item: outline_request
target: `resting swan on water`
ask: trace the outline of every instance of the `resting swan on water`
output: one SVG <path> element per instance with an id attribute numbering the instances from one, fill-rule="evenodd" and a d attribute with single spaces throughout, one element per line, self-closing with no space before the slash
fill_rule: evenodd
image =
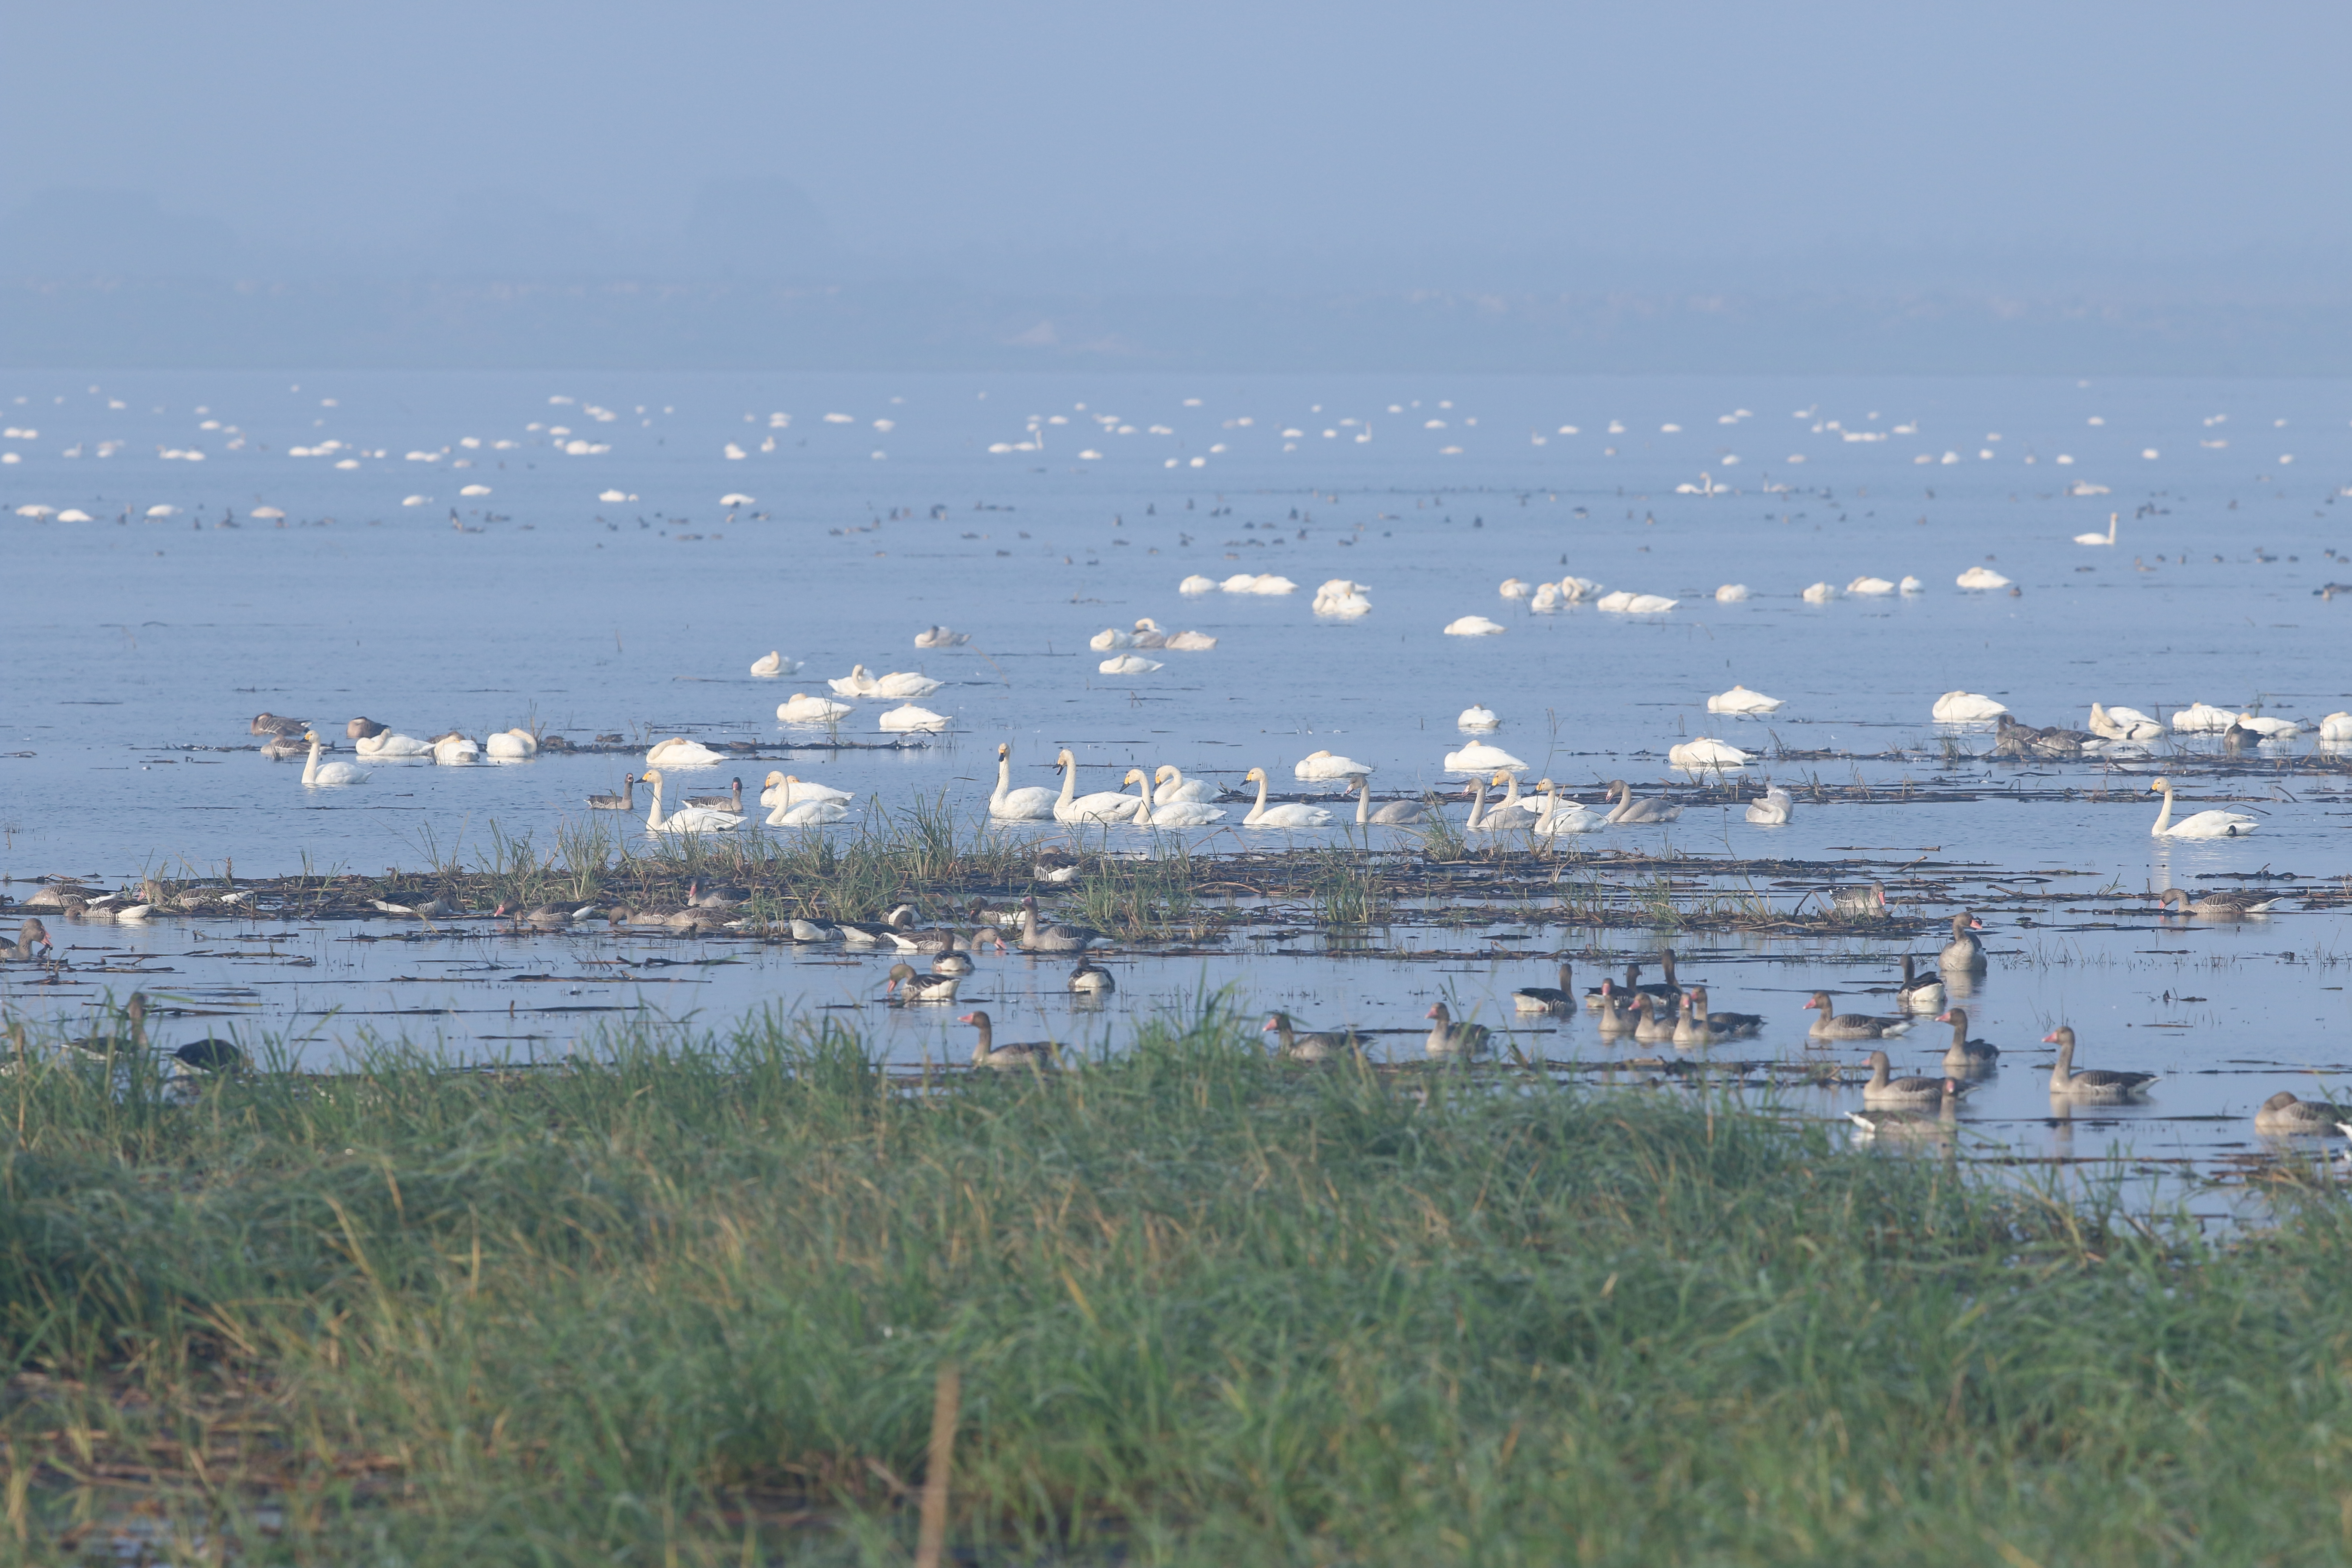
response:
<path id="1" fill-rule="evenodd" d="M 1220 792 L 1216 787 L 1199 781 L 1186 781 L 1178 768 L 1164 764 L 1156 771 L 1153 799 L 1156 805 L 1183 802 L 1206 803 L 1213 802 Z"/>
<path id="2" fill-rule="evenodd" d="M 726 760 L 723 753 L 681 737 L 673 737 L 656 744 L 649 750 L 646 759 L 646 768 L 688 768 L 715 766 Z M 649 780 L 655 775 L 641 771 L 641 780 Z"/>

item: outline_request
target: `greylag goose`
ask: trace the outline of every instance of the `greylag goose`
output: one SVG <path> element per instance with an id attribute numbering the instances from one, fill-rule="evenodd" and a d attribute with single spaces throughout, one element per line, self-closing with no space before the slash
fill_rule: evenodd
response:
<path id="1" fill-rule="evenodd" d="M 111 1029 L 66 1040 L 67 1046 L 79 1055 L 95 1058 L 110 1058 L 126 1049 L 143 1051 L 147 1048 L 144 1023 L 146 998 L 142 993 L 133 993 L 128 999 L 123 1011 L 123 1027 L 120 1032 Z"/>
<path id="2" fill-rule="evenodd" d="M 2338 1130 L 2346 1112 L 2326 1101 L 2304 1101 L 2290 1091 L 2282 1090 L 2264 1100 L 2253 1117 L 2257 1131 L 2265 1132 L 2327 1134 Z"/>
<path id="3" fill-rule="evenodd" d="M 1075 994 L 1085 995 L 1099 995 L 1116 991 L 1116 980 L 1109 972 L 1082 956 L 1067 979 L 1067 989 Z"/>
<path id="4" fill-rule="evenodd" d="M 1022 922 L 1024 912 L 1020 905 L 990 905 L 980 896 L 974 896 L 967 905 L 967 919 L 970 923 L 1005 929 L 1017 928 Z"/>
<path id="5" fill-rule="evenodd" d="M 1435 1021 L 1425 1040 L 1425 1053 L 1433 1058 L 1474 1055 L 1484 1049 L 1490 1033 L 1487 1026 L 1468 1021 L 1454 1022 L 1445 1003 L 1440 1002 L 1433 1005 L 1425 1016 Z"/>
<path id="6" fill-rule="evenodd" d="M 1865 1106 L 1898 1106 L 1956 1099 L 1969 1091 L 1969 1087 L 1951 1078 L 1905 1077 L 1897 1079 L 1890 1077 L 1890 1060 L 1884 1050 L 1873 1050 L 1867 1059 L 1873 1073 L 1862 1088 Z"/>
<path id="7" fill-rule="evenodd" d="M 1663 797 L 1633 801 L 1631 785 L 1622 779 L 1612 781 L 1607 787 L 1607 793 L 1617 795 L 1617 805 L 1608 813 L 1605 820 L 1609 823 L 1636 825 L 1669 823 L 1678 819 L 1684 808 Z"/>
<path id="8" fill-rule="evenodd" d="M 1284 1059 L 1308 1062 L 1326 1061 L 1361 1051 L 1361 1039 L 1351 1030 L 1298 1032 L 1287 1013 L 1278 1011 L 1270 1015 L 1261 1031 L 1277 1034 L 1277 1054 Z"/>
<path id="9" fill-rule="evenodd" d="M 1745 1013 L 1709 1011 L 1708 987 L 1699 984 L 1691 988 L 1689 997 L 1698 1015 L 1706 1019 L 1710 1027 L 1724 1037 L 1750 1037 L 1759 1034 L 1766 1021 L 1763 1016 Z"/>
<path id="10" fill-rule="evenodd" d="M 39 920 L 28 917 L 21 922 L 16 942 L 0 949 L 0 958 L 16 962 L 30 961 L 38 957 L 43 950 L 52 945 L 46 928 Z"/>
<path id="11" fill-rule="evenodd" d="M 1819 1040 L 1877 1039 L 1896 1037 L 1911 1029 L 1916 1020 L 1910 1017 L 1890 1017 L 1854 1014 L 1839 1015 L 1834 1012 L 1832 994 L 1818 990 L 1805 1005 L 1806 1010 L 1818 1010 L 1822 1016 L 1812 1022 L 1808 1037 Z"/>
<path id="12" fill-rule="evenodd" d="M 347 722 L 346 731 L 347 738 L 354 741 L 372 740 L 386 732 L 388 726 L 362 716 L 353 718 Z"/>
<path id="13" fill-rule="evenodd" d="M 961 983 L 961 976 L 942 973 L 922 974 L 902 961 L 893 964 L 887 973 L 886 994 L 896 990 L 904 1002 L 952 1002 Z"/>
<path id="14" fill-rule="evenodd" d="M 932 972 L 939 974 L 961 976 L 972 973 L 976 969 L 971 952 L 961 950 L 936 954 L 932 961 Z"/>
<path id="15" fill-rule="evenodd" d="M 739 885 L 719 883 L 705 884 L 696 879 L 690 881 L 688 899 L 688 906 L 719 909 L 734 909 L 749 901 L 751 892 Z"/>
<path id="16" fill-rule="evenodd" d="M 1709 1045 L 1731 1037 L 1729 1030 L 1717 1030 L 1691 994 L 1685 994 L 1675 1014 L 1674 1026 L 1668 1037 L 1679 1047 Z"/>
<path id="17" fill-rule="evenodd" d="M 1675 1024 L 1665 1013 L 1658 997 L 1644 992 L 1634 994 L 1630 1005 L 1636 1018 L 1633 1031 L 1636 1039 L 1644 1042 L 1671 1040 L 1675 1033 Z"/>
<path id="18" fill-rule="evenodd" d="M 1940 973 L 1916 975 L 1915 956 L 1907 953 L 1903 956 L 1903 979 L 1896 991 L 1898 1005 L 1906 1012 L 1934 1014 L 1945 1006 L 1946 988 Z"/>
<path id="19" fill-rule="evenodd" d="M 976 1011 L 961 1016 L 960 1021 L 975 1026 L 979 1030 L 972 1055 L 972 1066 L 1005 1069 L 1053 1066 L 1057 1055 L 1057 1048 L 1052 1042 L 1023 1042 L 998 1046 L 993 1043 L 992 1019 L 985 1011 Z"/>
<path id="20" fill-rule="evenodd" d="M 621 794 L 595 794 L 585 797 L 586 804 L 591 809 L 628 812 L 634 812 L 634 789 L 638 777 L 633 773 L 625 775 L 625 788 Z"/>
<path id="21" fill-rule="evenodd" d="M 912 906 L 902 904 L 890 910 L 880 923 L 839 921 L 835 924 L 845 944 L 852 946 L 876 947 L 883 944 L 894 932 L 912 930 L 915 913 Z"/>
<path id="22" fill-rule="evenodd" d="M 1972 1077 L 1991 1069 L 1997 1065 L 2000 1053 L 1999 1048 L 1985 1041 L 1968 1039 L 1969 1014 L 1964 1007 L 1953 1007 L 1937 1016 L 1936 1022 L 1948 1022 L 1953 1027 L 1952 1040 L 1943 1055 L 1943 1064 L 1947 1072 L 1955 1076 Z"/>
<path id="23" fill-rule="evenodd" d="M 1525 1015 L 1559 1014 L 1569 1012 L 1577 1003 L 1571 982 L 1571 964 L 1565 960 L 1559 964 L 1558 987 L 1530 986 L 1517 988 L 1513 994 L 1515 1012 Z"/>
<path id="24" fill-rule="evenodd" d="M 1596 1008 L 1595 1028 L 1603 1036 L 1621 1035 L 1631 1033 L 1639 1020 L 1638 1014 L 1623 1001 L 1626 994 L 1616 989 L 1613 982 L 1604 982 Z"/>
<path id="25" fill-rule="evenodd" d="M 236 1072 L 246 1065 L 246 1055 L 232 1041 L 208 1037 L 179 1046 L 168 1054 L 188 1067 L 207 1073 Z"/>
<path id="26" fill-rule="evenodd" d="M 1980 921 L 1970 912 L 1965 910 L 1953 916 L 1951 921 L 1953 939 L 1938 951 L 1937 961 L 1939 970 L 1978 973 L 1987 969 L 1987 960 L 1982 943 L 1974 933 L 1984 929 Z"/>
<path id="27" fill-rule="evenodd" d="M 1090 945 L 1108 941 L 1105 934 L 1091 929 L 1059 923 L 1039 925 L 1035 897 L 1032 895 L 1023 899 L 1023 917 L 1019 944 L 1026 951 L 1084 952 Z"/>
<path id="28" fill-rule="evenodd" d="M 2144 1072 L 2094 1069 L 2076 1072 L 2072 1067 L 2075 1040 L 2074 1031 L 2070 1026 L 2060 1026 L 2043 1037 L 2043 1042 L 2057 1045 L 2057 1059 L 2051 1075 L 2050 1091 L 2053 1096 L 2115 1104 L 2142 1096 L 2160 1075 Z"/>
<path id="29" fill-rule="evenodd" d="M 547 903 L 525 909 L 516 904 L 502 902 L 494 908 L 493 918 L 509 919 L 519 926 L 528 925 L 541 929 L 562 929 L 579 921 L 593 918 L 596 912 L 596 906 Z"/>
<path id="30" fill-rule="evenodd" d="M 304 755 L 308 750 L 308 731 L 299 731 L 294 733 L 274 735 L 259 748 L 259 755 L 266 760 L 277 762 Z M 331 750 L 331 742 L 322 742 L 322 747 Z"/>
<path id="31" fill-rule="evenodd" d="M 1887 1108 L 1846 1112 L 1847 1118 L 1856 1128 L 1856 1141 L 1874 1141 L 1882 1138 L 1897 1141 L 1939 1141 L 1952 1137 L 1958 1125 L 1952 1114 L 1957 1100 L 1939 1097 L 1936 1113 L 1930 1115 L 1923 1109 Z"/>
<path id="32" fill-rule="evenodd" d="M 250 722 L 249 733 L 256 736 L 274 736 L 282 737 L 300 734 L 308 726 L 307 721 L 280 717 L 265 711 L 257 715 Z"/>
<path id="33" fill-rule="evenodd" d="M 2187 890 L 2170 887 L 2158 895 L 2160 908 L 2168 908 L 2178 900 L 2180 912 L 2210 919 L 2239 919 L 2270 910 L 2280 901 L 2278 898 L 2254 900 L 2242 893 L 2221 890 L 2209 890 L 2193 899 Z"/>

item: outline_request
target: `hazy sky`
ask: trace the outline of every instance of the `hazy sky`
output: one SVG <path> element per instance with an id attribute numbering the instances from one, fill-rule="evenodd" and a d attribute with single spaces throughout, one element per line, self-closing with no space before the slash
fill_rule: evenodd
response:
<path id="1" fill-rule="evenodd" d="M 1569 257 L 1678 258 L 1705 269 L 1949 264 L 1949 256 L 2063 258 L 2171 271 L 2221 254 L 2326 258 L 2350 243 L 2352 5 L 2183 4 L 1473 5 L 1316 4 L 733 5 L 386 3 L 6 4 L 0 15 L 0 214 L 58 188 L 145 192 L 170 212 L 216 218 L 262 253 L 444 258 L 482 242 L 625 263 L 681 245 L 698 193 L 712 182 L 790 181 L 808 195 L 836 263 L 1116 276 L 1123 256 L 1219 279 L 1307 271 L 1469 286 Z M 790 213 L 741 238 L 806 238 Z"/>

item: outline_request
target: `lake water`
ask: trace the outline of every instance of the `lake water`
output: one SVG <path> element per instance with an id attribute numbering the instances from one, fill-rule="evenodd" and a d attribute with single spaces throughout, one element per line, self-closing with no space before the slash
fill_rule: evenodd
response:
<path id="1" fill-rule="evenodd" d="M 2024 1153 L 2116 1148 L 2209 1160 L 2252 1141 L 2247 1113 L 2274 1088 L 2322 1093 L 2343 1055 L 2347 772 L 2311 732 L 2215 773 L 2213 736 L 2168 742 L 2146 763 L 1948 760 L 1928 705 L 1950 689 L 1992 694 L 2029 723 L 2081 726 L 2092 700 L 2167 713 L 2196 700 L 2314 721 L 2352 705 L 2352 597 L 2317 592 L 2352 578 L 2352 384 L 2342 383 L 1328 377 L 101 374 L 0 374 L 0 492 L 12 568 L 0 865 L 19 900 L 35 877 L 383 870 L 500 830 L 541 842 L 642 757 L 599 754 L 469 769 L 380 763 L 366 785 L 319 792 L 244 747 L 257 710 L 310 718 L 334 738 L 360 712 L 415 736 L 532 724 L 571 736 L 784 740 L 776 703 L 851 668 L 926 671 L 952 729 L 920 744 L 675 775 L 698 791 L 774 765 L 890 804 L 941 792 L 976 810 L 1009 740 L 1020 784 L 1049 783 L 1056 748 L 1076 752 L 1086 790 L 1165 762 L 1227 786 L 1325 748 L 1372 764 L 1382 794 L 1458 786 L 1441 763 L 1473 701 L 1503 716 L 1494 741 L 1589 802 L 1608 779 L 1668 790 L 1667 746 L 1711 734 L 1759 753 L 1741 778 L 1896 787 L 1906 778 L 2023 783 L 2031 800 L 1821 805 L 1769 831 L 1714 805 L 1580 845 L 1895 864 L 1923 854 L 1987 865 L 1971 900 L 2011 872 L 2070 873 L 2083 910 L 2263 869 L 2297 874 L 2282 910 L 2243 925 L 2051 914 L 1994 928 L 1974 1030 L 2014 1053 L 1963 1121 Z M 218 929 L 162 920 L 143 929 L 51 925 L 83 974 L 44 987 L 19 965 L 0 977 L 11 1010 L 61 1016 L 132 983 L 96 973 L 110 952 L 142 952 L 190 994 L 236 995 L 249 1029 L 292 1030 L 315 1067 L 368 1026 L 477 1052 L 562 1053 L 587 1015 L 542 1012 L 549 983 L 509 984 L 643 939 L 495 937 L 462 927 L 420 942 L 352 942 L 349 923 Z M 1008 1037 L 1117 1038 L 1124 1019 L 1222 986 L 1316 1023 L 1408 1028 L 1445 988 L 1492 1020 L 1542 961 L 1401 960 L 1242 944 L 1222 958 L 1120 953 L 1110 1006 L 1073 1015 L 1058 964 L 992 959 L 967 989 Z M 856 1005 L 898 1058 L 967 1054 L 952 1009 L 874 1010 L 884 960 L 764 950 L 722 969 L 582 986 L 572 1005 L 649 1005 L 717 1020 L 762 1002 Z M 1741 1056 L 1802 1058 L 1803 997 L 1824 983 L 1863 1005 L 1906 942 L 1685 942 L 1716 1005 L 1786 1019 Z M 2149 1104 L 2052 1125 L 2035 1040 L 2058 1020 L 2082 1031 L 2082 1062 L 2166 1072 Z M 2150 837 L 2146 777 L 2172 767 L 2192 796 L 2261 816 L 2252 838 L 2172 846 Z M 1681 601 L 1665 615 L 1536 614 L 1496 586 L 1574 575 Z M 1220 640 L 1134 677 L 1103 676 L 1087 637 L 1144 616 Z M 1492 952 L 1641 953 L 1630 935 L 1526 928 Z M 1704 699 L 1738 682 L 1786 701 L 1769 721 L 1710 717 Z M 1179 595 L 1183 577 L 1288 576 L 1290 595 Z M 1802 588 L 1917 575 L 1919 593 L 1805 604 Z M 1332 577 L 1366 584 L 1369 616 L 1318 619 L 1313 590 Z M 1620 1055 L 1576 1019 L 1540 1039 L 1551 1058 Z M 914 633 L 938 622 L 971 635 L 958 649 L 918 651 Z M 771 647 L 807 666 L 781 681 L 745 673 Z M 1924 1023 L 1895 1054 L 1916 1068 L 1944 1031 Z M 1956 576 L 1985 565 L 2019 591 L 1962 592 Z M 1441 635 L 1471 614 L 1502 623 L 1498 637 Z M 1830 1114 L 1853 1094 L 1805 1089 L 1790 1101 Z M 1857 760 L 1771 762 L 1773 743 Z M 841 732 L 880 740 L 868 700 Z M 2074 543 L 2117 514 L 2115 546 Z M 1200 841 L 1233 847 L 1241 809 Z"/>

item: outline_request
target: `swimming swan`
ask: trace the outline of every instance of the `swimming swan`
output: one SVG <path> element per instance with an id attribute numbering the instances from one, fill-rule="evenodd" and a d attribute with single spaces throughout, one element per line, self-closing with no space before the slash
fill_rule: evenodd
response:
<path id="1" fill-rule="evenodd" d="M 1244 776 L 1244 783 L 1255 783 L 1258 786 L 1256 804 L 1244 816 L 1242 826 L 1252 827 L 1297 828 L 1326 826 L 1331 821 L 1331 813 L 1324 807 L 1298 803 L 1290 803 L 1269 806 L 1267 803 L 1268 780 L 1265 769 L 1254 767 Z"/>
<path id="2" fill-rule="evenodd" d="M 1154 799 L 1156 805 L 1183 802 L 1204 803 L 1213 801 L 1220 792 L 1216 787 L 1199 781 L 1186 781 L 1178 768 L 1164 764 L 1156 771 Z"/>
<path id="3" fill-rule="evenodd" d="M 1076 762 L 1073 753 L 1066 748 L 1057 752 L 1056 766 L 1064 779 L 1051 815 L 1055 820 L 1067 824 L 1107 824 L 1126 822 L 1138 806 L 1137 798 L 1125 795 L 1123 792 L 1097 792 L 1080 796 L 1076 794 Z"/>
<path id="4" fill-rule="evenodd" d="M 2176 823 L 2171 820 L 2174 808 L 2174 785 L 2168 778 L 2158 777 L 2150 783 L 2149 791 L 2164 795 L 2164 805 L 2158 819 L 2150 828 L 2151 836 L 2191 839 L 2205 839 L 2242 837 L 2252 833 L 2260 825 L 2255 816 L 2218 809 L 2202 810 Z"/>
<path id="5" fill-rule="evenodd" d="M 662 814 L 662 774 L 657 770 L 648 769 L 639 778 L 651 790 L 651 802 L 646 826 L 650 834 L 691 834 L 729 830 L 740 826 L 743 819 L 742 816 L 709 807 L 687 806 L 666 817 Z"/>
<path id="6" fill-rule="evenodd" d="M 772 770 L 766 776 L 758 803 L 761 806 L 795 805 L 812 801 L 828 801 L 846 804 L 856 799 L 852 793 L 810 781 L 800 781 L 795 776 Z"/>
<path id="7" fill-rule="evenodd" d="M 1000 743 L 998 753 L 999 771 L 996 785 L 990 798 L 990 816 L 998 820 L 1045 820 L 1053 817 L 1056 798 L 1056 790 L 1047 786 L 1025 786 L 1015 791 L 1010 784 L 1010 744 Z"/>
<path id="8" fill-rule="evenodd" d="M 1151 780 L 1141 769 L 1129 769 L 1124 782 L 1140 786 L 1137 806 L 1129 820 L 1132 826 L 1143 827 L 1198 827 L 1221 820 L 1227 814 L 1223 809 L 1196 801 L 1179 800 L 1157 806 L 1152 802 Z"/>
<path id="9" fill-rule="evenodd" d="M 1610 782 L 1607 790 L 1618 797 L 1618 803 L 1609 813 L 1606 819 L 1611 824 L 1663 824 L 1676 820 L 1682 813 L 1682 806 L 1664 798 L 1633 801 L 1630 784 L 1621 779 Z"/>
<path id="10" fill-rule="evenodd" d="M 304 738 L 310 742 L 310 753 L 301 780 L 303 785 L 317 787 L 357 784 L 366 781 L 371 773 L 352 763 L 339 761 L 321 763 L 320 758 L 324 745 L 314 731 L 306 731 Z"/>
<path id="11" fill-rule="evenodd" d="M 726 760 L 723 753 L 681 737 L 674 737 L 656 744 L 649 750 L 644 765 L 647 768 L 695 768 L 717 765 Z M 652 773 L 641 772 L 641 779 L 650 778 Z"/>

